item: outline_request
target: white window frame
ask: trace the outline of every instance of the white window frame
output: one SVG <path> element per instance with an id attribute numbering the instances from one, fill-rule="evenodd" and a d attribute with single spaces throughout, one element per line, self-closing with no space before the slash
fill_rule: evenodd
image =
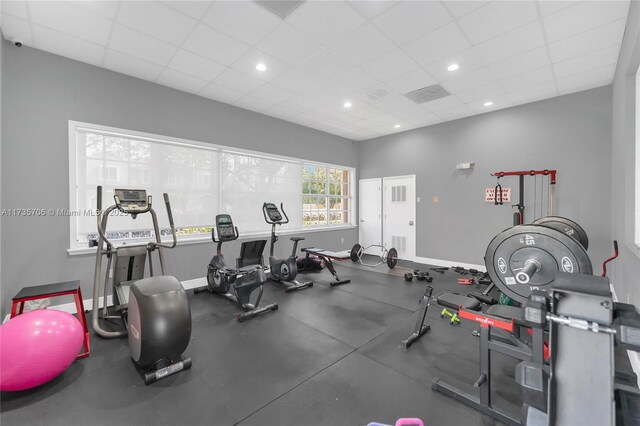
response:
<path id="1" fill-rule="evenodd" d="M 352 204 L 350 222 L 349 224 L 334 225 L 329 224 L 310 227 L 310 226 L 279 231 L 280 234 L 289 234 L 317 232 L 342 229 L 349 229 L 357 227 L 354 222 L 357 215 L 356 206 L 353 200 L 357 199 L 356 188 L 352 184 L 356 176 L 356 169 L 348 166 L 323 163 L 318 161 L 285 156 L 226 146 L 217 144 L 167 136 L 71 120 L 68 121 L 69 152 L 69 201 L 70 211 L 76 211 L 78 202 L 76 190 L 77 178 L 76 160 L 77 144 L 77 131 L 106 133 L 126 138 L 132 138 L 152 142 L 203 148 L 219 151 L 221 160 L 223 153 L 240 154 L 268 159 L 287 161 L 297 163 L 302 167 L 306 163 L 316 164 L 328 167 L 337 168 L 350 171 L 350 196 Z M 96 252 L 96 248 L 77 247 L 77 221 L 70 215 L 69 248 L 67 252 L 71 255 L 78 255 Z M 203 237 L 178 239 L 178 245 L 211 243 L 210 236 Z M 265 225 L 265 232 L 244 233 L 243 237 L 249 238 L 262 237 L 270 235 L 270 229 Z M 212 212 L 212 224 L 207 226 L 213 226 L 213 219 L 218 212 Z M 222 199 L 222 193 L 218 192 L 220 206 Z M 299 187 L 302 192 L 302 180 Z M 222 172 L 220 167 L 218 173 Z"/>
<path id="2" fill-rule="evenodd" d="M 327 198 L 327 202 L 325 211 L 327 216 L 327 224 L 311 225 L 304 226 L 304 219 L 302 222 L 302 230 L 324 229 L 329 228 L 356 226 L 355 221 L 357 213 L 355 200 L 357 200 L 356 195 L 356 188 L 353 183 L 356 178 L 356 172 L 355 168 L 314 161 L 303 161 L 303 168 L 307 164 L 324 167 L 328 171 L 330 168 L 337 169 L 349 172 L 349 196 L 339 196 L 328 194 L 309 194 L 302 193 L 303 201 L 304 206 L 304 197 L 310 197 Z M 330 223 L 330 198 L 340 198 L 349 200 L 350 209 L 341 211 L 344 213 L 345 211 L 349 213 L 349 223 L 337 225 Z M 329 192 L 330 182 L 330 175 L 327 171 L 325 188 L 326 187 Z M 304 184 L 304 177 L 302 182 Z M 305 190 L 301 188 L 303 192 Z"/>

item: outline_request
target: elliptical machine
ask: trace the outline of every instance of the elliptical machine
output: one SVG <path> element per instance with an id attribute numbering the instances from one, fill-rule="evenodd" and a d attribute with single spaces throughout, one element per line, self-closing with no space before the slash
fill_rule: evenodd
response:
<path id="1" fill-rule="evenodd" d="M 143 190 L 114 189 L 115 204 L 102 211 L 102 186 L 97 186 L 97 227 L 99 238 L 89 245 L 97 247 L 93 290 L 92 323 L 95 334 L 105 338 L 114 338 L 128 335 L 131 357 L 136 367 L 144 376 L 145 384 L 149 384 L 168 376 L 191 367 L 191 359 L 180 357 L 189 344 L 191 333 L 191 313 L 187 294 L 178 280 L 172 276 L 165 275 L 164 261 L 162 248 L 174 248 L 177 242 L 175 228 L 168 194 L 163 194 L 173 240 L 171 244 L 162 243 L 157 217 L 152 205 L 152 197 Z M 141 214 L 151 213 L 156 240 L 140 244 L 123 244 L 116 246 L 108 239 L 107 226 L 109 216 L 115 209 L 134 218 Z M 104 320 L 122 319 L 125 329 L 106 331 L 100 323 L 100 318 Z M 102 310 L 99 306 L 103 254 L 108 258 L 106 270 Z M 107 307 L 108 283 L 111 278 L 114 311 L 119 315 L 110 315 Z M 153 276 L 152 254 L 156 250 L 158 254 L 162 276 Z M 148 257 L 150 277 L 144 278 L 145 264 Z"/>
<path id="2" fill-rule="evenodd" d="M 263 205 L 263 214 L 266 222 L 272 225 L 269 262 L 272 281 L 281 282 L 285 287 L 285 292 L 288 293 L 313 286 L 313 282 L 309 281 L 301 283 L 295 279 L 298 271 L 297 266 L 297 258 L 296 254 L 298 242 L 306 238 L 294 236 L 289 239 L 293 242 L 292 254 L 286 259 L 276 259 L 274 256 L 274 244 L 279 240 L 275 233 L 276 225 L 281 225 L 289 223 L 289 219 L 284 210 L 282 202 L 280 207 L 282 215 L 275 204 L 265 202 Z M 287 219 L 283 220 L 283 215 Z"/>
<path id="3" fill-rule="evenodd" d="M 238 228 L 233 225 L 231 216 L 227 214 L 218 214 L 215 220 L 215 227 L 212 231 L 212 240 L 217 243 L 216 255 L 212 258 L 208 266 L 207 281 L 207 287 L 210 292 L 219 294 L 240 305 L 247 312 L 237 315 L 237 321 L 243 322 L 262 314 L 277 310 L 278 304 L 271 304 L 261 307 L 259 305 L 263 292 L 263 285 L 267 278 L 261 264 L 255 264 L 233 268 L 227 266 L 221 249 L 223 242 L 233 241 L 239 238 Z M 250 303 L 251 293 L 258 288 L 259 292 L 255 304 Z M 265 240 L 261 240 L 262 247 L 263 249 Z M 219 238 L 215 239 L 216 230 Z M 233 294 L 228 291 L 232 290 Z"/>

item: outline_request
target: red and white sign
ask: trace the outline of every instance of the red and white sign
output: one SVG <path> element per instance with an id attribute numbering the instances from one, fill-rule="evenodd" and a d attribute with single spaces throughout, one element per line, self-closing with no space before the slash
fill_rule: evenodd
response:
<path id="1" fill-rule="evenodd" d="M 488 202 L 495 202 L 495 188 L 486 188 L 485 191 L 485 201 Z M 503 203 L 507 203 L 511 202 L 511 188 L 502 188 L 502 201 Z"/>

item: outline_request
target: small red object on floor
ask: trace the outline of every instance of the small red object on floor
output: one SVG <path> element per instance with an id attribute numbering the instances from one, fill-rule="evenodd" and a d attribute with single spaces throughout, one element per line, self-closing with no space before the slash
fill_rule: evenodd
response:
<path id="1" fill-rule="evenodd" d="M 23 313 L 25 302 L 29 301 L 68 295 L 73 295 L 74 297 L 79 320 L 82 325 L 84 332 L 83 352 L 77 355 L 76 359 L 84 358 L 90 356 L 90 345 L 88 328 L 79 280 L 71 281 L 23 288 L 16 296 L 12 298 L 11 318 Z"/>

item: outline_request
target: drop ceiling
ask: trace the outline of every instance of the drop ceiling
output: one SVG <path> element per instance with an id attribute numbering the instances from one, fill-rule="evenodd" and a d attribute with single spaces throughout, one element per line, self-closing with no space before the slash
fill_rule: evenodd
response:
<path id="1" fill-rule="evenodd" d="M 610 84 L 614 75 L 630 1 L 305 1 L 284 19 L 253 1 L 1 1 L 0 26 L 5 40 L 19 39 L 28 46 L 184 91 L 354 140 L 363 140 Z M 403 95 L 438 83 L 451 95 L 419 105 Z M 446 70 L 453 62 L 460 65 L 457 71 Z M 259 62 L 267 66 L 265 72 L 255 69 Z"/>

